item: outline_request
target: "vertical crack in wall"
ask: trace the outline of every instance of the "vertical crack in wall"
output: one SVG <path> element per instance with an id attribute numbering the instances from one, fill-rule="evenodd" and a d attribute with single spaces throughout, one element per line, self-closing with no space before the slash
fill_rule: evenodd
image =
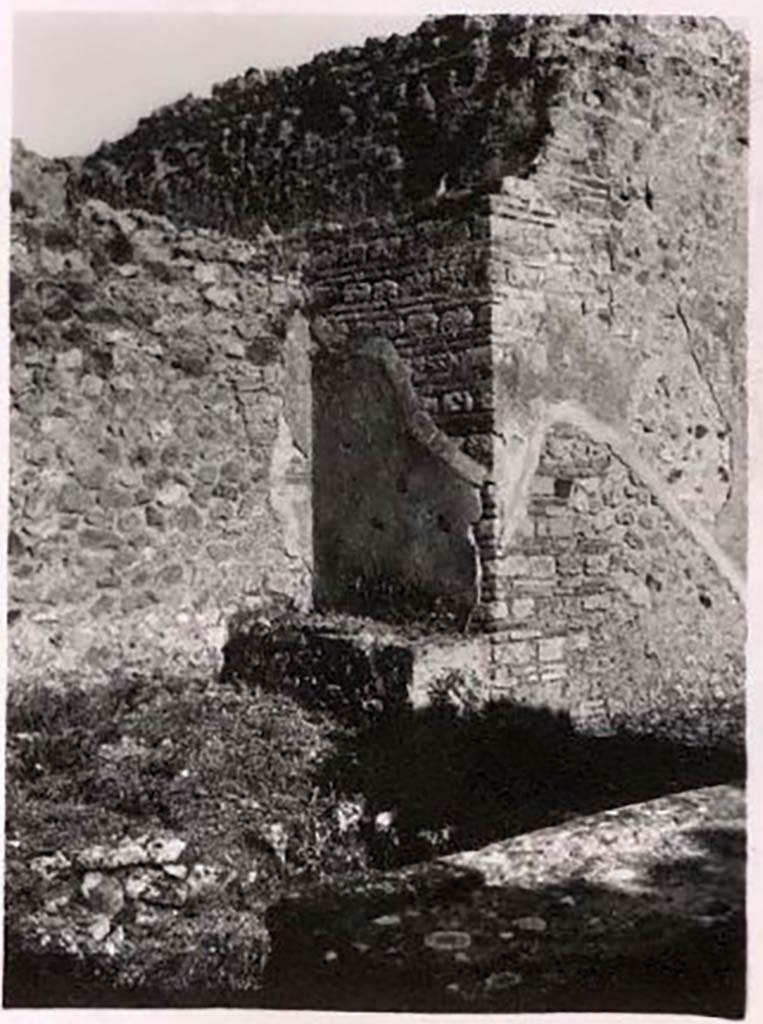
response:
<path id="1" fill-rule="evenodd" d="M 252 431 L 251 423 L 247 412 L 246 405 L 243 399 L 240 386 L 237 380 L 234 377 L 230 382 L 234 398 L 234 402 L 242 422 L 250 453 L 255 452 L 256 446 Z M 250 387 L 246 389 L 246 393 L 262 393 L 268 390 L 265 388 Z"/>
<path id="2" fill-rule="evenodd" d="M 726 430 L 731 434 L 731 426 L 719 399 L 712 380 L 710 376 L 706 374 L 694 346 L 692 332 L 685 314 L 679 301 L 676 305 L 677 313 L 685 332 L 687 339 L 687 346 L 693 362 L 700 378 L 706 386 Z"/>
<path id="3" fill-rule="evenodd" d="M 694 346 L 692 332 L 687 318 L 682 308 L 681 303 L 677 301 L 676 306 L 677 314 L 686 334 L 688 350 L 693 362 L 700 380 L 704 383 L 716 409 L 725 431 L 730 440 L 729 447 L 729 484 L 724 505 L 726 507 L 731 500 L 734 480 L 735 460 L 734 445 L 735 439 L 733 430 L 731 425 L 716 392 L 715 387 L 710 375 L 706 374 Z"/>

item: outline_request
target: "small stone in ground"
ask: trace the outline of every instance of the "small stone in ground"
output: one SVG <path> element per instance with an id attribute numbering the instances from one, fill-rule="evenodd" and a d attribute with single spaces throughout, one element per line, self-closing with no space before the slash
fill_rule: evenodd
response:
<path id="1" fill-rule="evenodd" d="M 390 914 L 388 915 L 383 915 L 377 918 L 373 919 L 371 923 L 378 926 L 393 926 L 401 924 L 401 916 L 398 914 Z"/>
<path id="2" fill-rule="evenodd" d="M 546 921 L 539 917 L 529 916 L 515 919 L 511 924 L 519 930 L 530 932 L 545 932 L 548 926 Z"/>
<path id="3" fill-rule="evenodd" d="M 108 935 L 111 930 L 111 922 L 109 917 L 103 914 L 98 914 L 90 925 L 89 932 L 92 938 L 98 942 L 103 941 Z"/>
<path id="4" fill-rule="evenodd" d="M 472 941 L 471 935 L 465 932 L 451 931 L 436 931 L 425 936 L 424 941 L 425 945 L 430 948 L 442 951 L 454 951 L 466 949 L 471 945 Z"/>
<path id="5" fill-rule="evenodd" d="M 114 916 L 121 910 L 125 903 L 124 891 L 120 882 L 115 878 L 96 872 L 88 872 L 84 877 L 81 887 L 81 892 L 87 903 L 96 913 L 108 916 Z"/>
<path id="6" fill-rule="evenodd" d="M 522 976 L 516 972 L 510 971 L 503 971 L 494 973 L 488 977 L 485 983 L 485 988 L 487 992 L 499 992 L 509 988 L 515 987 L 522 983 Z"/>

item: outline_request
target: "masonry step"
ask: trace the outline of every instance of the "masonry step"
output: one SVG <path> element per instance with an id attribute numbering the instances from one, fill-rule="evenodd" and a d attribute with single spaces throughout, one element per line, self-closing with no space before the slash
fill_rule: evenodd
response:
<path id="1" fill-rule="evenodd" d="M 479 700 L 509 695 L 515 681 L 526 703 L 525 684 L 529 677 L 563 679 L 566 636 L 550 635 L 533 625 L 496 634 L 430 631 L 421 626 L 398 626 L 360 617 L 291 614 L 272 619 L 256 615 L 234 627 L 224 650 L 223 679 L 268 688 L 293 690 L 300 698 L 356 719 L 413 707 L 423 707 L 446 693 Z"/>

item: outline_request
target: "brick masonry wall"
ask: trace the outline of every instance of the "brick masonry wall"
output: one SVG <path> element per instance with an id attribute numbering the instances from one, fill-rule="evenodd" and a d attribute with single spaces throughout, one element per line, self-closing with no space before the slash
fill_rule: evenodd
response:
<path id="1" fill-rule="evenodd" d="M 745 392 L 747 49 L 718 20 L 600 18 L 446 18 L 427 23 L 414 36 L 320 57 L 304 68 L 262 77 L 253 72 L 219 88 L 211 101 L 185 101 L 144 120 L 135 133 L 89 158 L 71 193 L 166 210 L 181 223 L 211 224 L 234 235 L 252 235 L 266 218 L 288 229 L 304 278 L 314 358 L 387 345 L 403 369 L 392 373 L 415 443 L 432 440 L 478 489 L 481 514 L 472 521 L 481 577 L 474 625 L 492 636 L 497 677 L 531 699 L 563 702 L 594 722 L 641 721 L 652 706 L 680 712 L 694 676 L 699 703 L 714 693 L 739 704 L 745 535 Z M 56 275 L 71 274 L 52 243 L 20 242 L 16 252 L 14 327 L 21 338 L 27 318 L 44 367 L 63 344 L 87 352 L 77 339 L 80 300 L 104 339 L 100 308 L 123 296 L 110 324 L 151 340 L 171 334 L 173 352 L 193 339 L 191 359 L 162 370 L 194 379 L 214 365 L 215 387 L 194 393 L 208 414 L 228 416 L 219 362 L 197 360 L 200 315 L 206 340 L 246 335 L 245 358 L 227 353 L 225 365 L 260 373 L 249 423 L 281 403 L 276 432 L 254 429 L 255 462 L 262 443 L 279 468 L 304 443 L 311 418 L 288 384 L 292 359 L 307 390 L 307 325 L 295 314 L 291 330 L 273 326 L 265 312 L 294 305 L 277 239 L 224 244 L 226 256 L 155 256 L 157 232 L 211 244 L 211 238 L 148 219 L 151 237 L 144 246 L 140 223 L 122 231 L 118 214 L 109 213 L 92 256 L 112 268 L 98 278 L 97 300 L 56 289 Z M 293 538 L 282 512 L 301 492 L 280 468 L 269 504 L 285 538 Z M 64 358 L 46 390 L 32 368 L 32 396 L 63 409 L 69 397 Z M 112 397 L 100 409 L 118 410 L 125 399 L 98 355 Z M 143 278 L 161 293 L 160 308 L 144 313 Z M 42 275 L 34 297 L 41 314 L 24 304 L 28 277 Z M 703 630 L 703 669 L 692 663 L 695 632 Z M 252 275 L 240 273 L 237 254 L 252 247 Z M 459 542 L 465 540 L 466 502 L 458 508 Z M 253 306 L 229 296 L 251 286 Z M 29 529 L 13 554 L 28 558 Z M 244 326 L 259 302 L 256 329 Z M 312 550 L 300 527 L 298 550 Z M 657 550 L 666 578 L 655 576 Z"/>
<path id="2" fill-rule="evenodd" d="M 486 204 L 476 199 L 458 203 L 430 203 L 414 215 L 393 220 L 370 220 L 347 228 L 312 232 L 308 238 L 310 261 L 306 276 L 314 333 L 334 339 L 349 351 L 362 339 L 376 337 L 388 338 L 411 371 L 411 379 L 420 407 L 450 436 L 462 440 L 463 452 L 482 465 L 489 466 L 492 447 L 490 440 L 493 405 L 490 340 L 491 334 L 491 298 L 488 279 L 487 243 L 489 227 Z"/>
<path id="3" fill-rule="evenodd" d="M 490 467 L 493 412 L 493 385 L 491 367 L 491 306 L 487 268 L 488 246 L 488 206 L 483 197 L 424 203 L 415 214 L 393 219 L 373 219 L 350 226 L 315 230 L 308 235 L 309 262 L 305 277 L 319 362 L 324 351 L 333 359 L 357 360 L 369 340 L 392 348 L 410 393 L 413 415 L 422 418 L 433 436 L 439 431 L 452 442 L 443 458 L 430 459 L 393 439 L 386 426 L 383 435 L 370 429 L 374 416 L 370 399 L 365 417 L 358 408 L 352 436 L 341 434 L 351 427 L 349 409 L 341 428 L 331 416 L 324 422 L 329 448 L 361 448 L 369 468 L 358 465 L 353 473 L 360 491 L 378 494 L 369 509 L 360 496 L 344 510 L 344 537 L 331 547 L 332 566 L 345 558 L 336 547 L 375 550 L 390 495 L 378 493 L 380 478 L 389 476 L 387 491 L 396 487 L 410 494 L 395 515 L 409 522 L 403 546 L 396 554 L 389 550 L 380 570 L 391 578 L 402 574 L 413 589 L 422 587 L 446 599 L 456 590 L 473 596 L 458 598 L 463 616 L 482 596 L 469 579 L 474 573 L 474 557 L 467 534 L 470 514 L 476 524 L 480 517 L 480 494 L 476 494 L 476 512 L 467 513 L 475 498 L 457 497 L 465 482 L 472 489 Z M 490 557 L 491 521 L 485 500 L 483 524 L 477 532 L 483 559 Z M 385 471 L 371 472 L 375 447 L 386 462 Z M 374 607 L 370 598 L 364 610 L 370 614 L 385 614 L 383 600 Z M 330 393 L 341 376 L 334 370 L 325 376 Z M 321 410 L 336 400 L 328 391 L 325 398 L 314 397 Z M 410 573 L 394 564 L 401 555 L 409 559 Z M 449 468 L 457 450 L 463 474 Z M 432 557 L 432 534 L 442 557 L 439 564 Z M 392 398 L 400 421 L 405 400 Z M 368 370 L 355 370 L 359 388 Z M 422 494 L 423 479 L 430 481 L 430 493 Z M 400 521 L 393 531 L 403 543 Z M 327 501 L 337 496 L 329 483 Z M 344 603 L 334 587 L 332 600 Z M 328 474 L 333 480 L 338 464 Z"/>
<path id="4" fill-rule="evenodd" d="M 566 707 L 603 728 L 672 722 L 675 732 L 692 720 L 739 733 L 744 642 L 741 596 L 745 545 L 745 354 L 746 80 L 737 40 L 700 21 L 694 31 L 676 33 L 670 20 L 643 21 L 623 33 L 619 54 L 591 32 L 577 41 L 580 53 L 551 114 L 552 125 L 531 180 L 506 179 L 492 203 L 491 238 L 497 424 L 493 462 L 499 520 L 498 557 L 487 585 L 507 609 L 506 623 L 495 641 L 505 683 L 524 699 Z M 588 433 L 550 425 L 571 418 L 588 428 Z"/>
<path id="5" fill-rule="evenodd" d="M 608 732 L 618 728 L 667 734 L 690 742 L 741 739 L 743 694 L 745 625 L 737 594 L 695 540 L 675 522 L 652 491 L 611 449 L 569 426 L 557 425 L 547 432 L 528 505 L 508 561 L 507 585 L 512 624 L 494 635 L 495 694 L 571 712 L 573 719 L 586 730 Z"/>
<path id="6" fill-rule="evenodd" d="M 12 678 L 101 676 L 118 667 L 160 668 L 218 661 L 228 615 L 277 596 L 305 607 L 310 601 L 311 540 L 309 359 L 306 323 L 296 311 L 301 292 L 275 242 L 235 242 L 208 231 L 181 231 L 166 220 L 137 211 L 115 212 L 100 201 L 88 201 L 74 217 L 44 202 L 18 180 L 12 219 L 9 597 L 9 643 Z"/>
<path id="7" fill-rule="evenodd" d="M 745 369 L 746 365 L 747 239 L 748 51 L 742 40 L 711 20 L 677 21 L 658 18 L 631 23 L 604 60 L 595 33 L 578 39 L 579 55 L 551 114 L 552 128 L 539 159 L 533 183 L 560 217 L 560 230 L 569 232 L 571 265 L 568 308 L 548 309 L 549 364 L 564 347 L 572 367 L 556 378 L 553 396 L 569 400 L 572 391 L 592 410 L 620 423 L 639 452 L 655 466 L 687 513 L 707 524 L 724 548 L 742 565 L 745 557 L 746 427 Z M 592 378 L 621 383 L 606 406 L 603 393 L 585 393 L 575 374 Z"/>

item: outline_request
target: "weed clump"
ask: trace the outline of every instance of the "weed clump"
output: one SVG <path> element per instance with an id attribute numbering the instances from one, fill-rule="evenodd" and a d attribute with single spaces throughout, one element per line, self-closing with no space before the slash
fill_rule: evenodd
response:
<path id="1" fill-rule="evenodd" d="M 77 855 L 92 843 L 113 847 L 128 838 L 157 832 L 176 835 L 187 843 L 176 886 L 183 896 L 163 904 L 159 895 L 150 906 L 131 898 L 111 922 L 111 933 L 124 937 L 108 968 L 106 1003 L 119 991 L 127 1004 L 149 990 L 208 1003 L 225 977 L 226 992 L 255 988 L 267 941 L 263 923 L 265 908 L 296 882 L 321 882 L 348 870 L 365 870 L 365 854 L 355 820 L 337 812 L 342 802 L 323 778 L 322 767 L 337 750 L 342 728 L 325 713 L 304 709 L 286 694 L 238 689 L 202 679 L 172 679 L 124 676 L 99 689 L 40 687 L 11 692 L 8 701 L 6 912 L 7 981 L 30 972 L 32 960 L 24 958 L 39 947 L 42 933 L 63 935 L 84 911 Z M 50 878 L 29 868 L 57 856 L 71 866 Z M 26 984 L 49 993 L 55 985 L 48 976 Z M 214 884 L 192 886 L 182 879 L 211 878 Z M 71 997 L 59 986 L 58 998 L 72 1006 Z M 201 958 L 198 950 L 208 947 L 212 952 Z"/>

